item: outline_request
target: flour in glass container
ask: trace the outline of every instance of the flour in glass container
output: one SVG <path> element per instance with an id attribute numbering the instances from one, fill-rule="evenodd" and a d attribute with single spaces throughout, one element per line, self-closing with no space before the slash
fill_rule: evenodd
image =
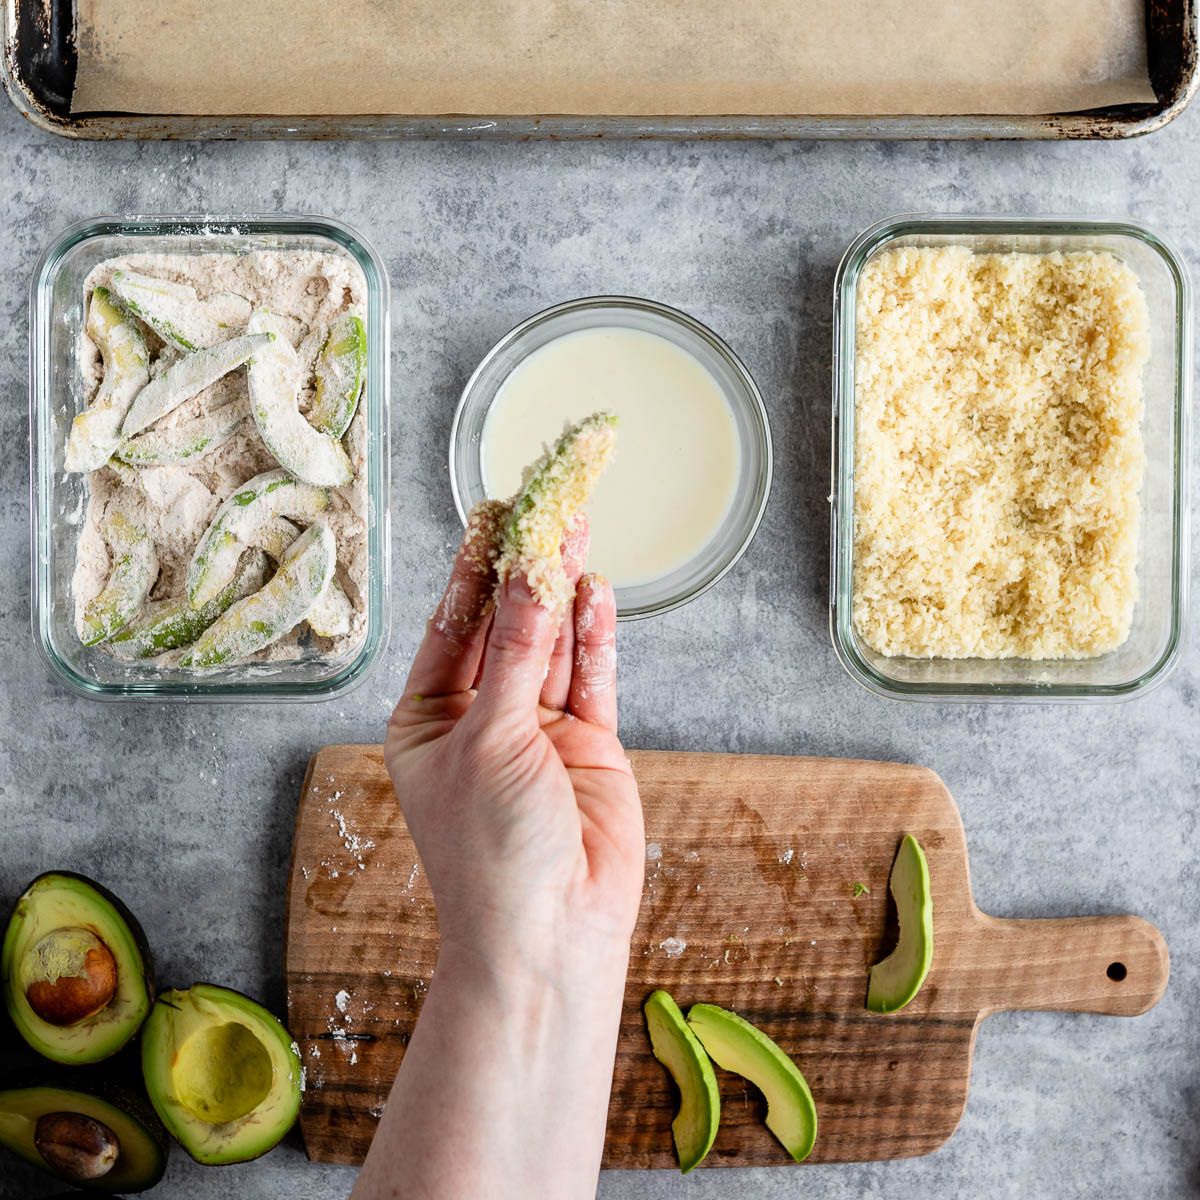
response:
<path id="1" fill-rule="evenodd" d="M 115 460 L 88 475 L 88 498 L 78 542 L 72 589 L 77 623 L 88 603 L 101 591 L 109 574 L 109 554 L 100 526 L 111 505 L 147 530 L 157 546 L 160 572 L 149 598 L 156 600 L 182 596 L 187 568 L 196 545 L 221 502 L 249 478 L 278 467 L 251 420 L 231 439 L 197 460 L 147 468 L 130 468 Z M 192 286 L 203 300 L 228 293 L 245 299 L 244 314 L 262 307 L 281 317 L 300 359 L 307 381 L 332 322 L 345 312 L 366 312 L 366 280 L 357 264 L 341 255 L 315 250 L 258 250 L 248 253 L 134 253 L 103 260 L 89 274 L 84 283 L 84 304 L 95 286 L 108 286 L 115 271 L 131 271 Z M 334 638 L 315 638 L 303 625 L 249 658 L 253 662 L 287 661 L 317 652 L 322 657 L 336 659 L 355 651 L 366 633 L 367 550 L 366 415 L 361 405 L 343 441 L 356 475 L 346 486 L 331 489 L 331 508 L 321 518 L 329 523 L 338 546 L 336 576 L 352 603 L 350 632 Z M 153 428 L 169 429 L 227 405 L 248 403 L 245 369 L 238 369 L 225 376 L 160 420 Z M 103 370 L 98 348 L 81 329 L 77 350 L 84 404 L 90 401 L 99 387 Z M 152 376 L 175 356 L 147 329 L 152 358 Z M 151 660 L 156 666 L 172 666 L 184 652 L 180 649 Z M 313 395 L 310 381 L 300 397 L 302 411 Z M 243 331 L 231 326 L 230 337 Z"/>

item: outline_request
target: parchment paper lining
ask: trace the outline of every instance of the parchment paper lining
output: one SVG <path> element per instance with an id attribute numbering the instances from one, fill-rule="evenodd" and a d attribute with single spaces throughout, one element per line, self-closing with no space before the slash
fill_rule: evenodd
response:
<path id="1" fill-rule="evenodd" d="M 1155 100 L 1147 76 L 1144 0 L 712 0 L 332 0 L 174 0 L 149 6 L 142 0 L 77 0 L 78 77 L 71 110 L 218 115 L 403 114 L 707 116 L 711 115 L 1051 113 Z"/>

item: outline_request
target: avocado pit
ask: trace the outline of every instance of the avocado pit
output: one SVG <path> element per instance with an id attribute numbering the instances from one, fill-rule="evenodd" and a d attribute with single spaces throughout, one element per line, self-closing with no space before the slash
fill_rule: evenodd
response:
<path id="1" fill-rule="evenodd" d="M 26 998 L 31 1009 L 45 1022 L 60 1027 L 76 1025 L 100 1012 L 112 1001 L 117 989 L 117 970 L 115 958 L 106 944 L 93 931 L 83 928 L 60 928 L 47 933 L 28 952 L 23 972 Z"/>
<path id="2" fill-rule="evenodd" d="M 70 1182 L 85 1182 L 102 1178 L 110 1172 L 120 1156 L 120 1143 L 115 1133 L 104 1123 L 79 1113 L 51 1112 L 40 1116 L 35 1125 L 34 1141 L 37 1151 L 54 1172 Z"/>

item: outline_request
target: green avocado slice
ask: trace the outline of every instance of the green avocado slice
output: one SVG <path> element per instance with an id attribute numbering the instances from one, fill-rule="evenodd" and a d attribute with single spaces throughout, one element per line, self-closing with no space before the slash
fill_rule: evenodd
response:
<path id="1" fill-rule="evenodd" d="M 86 877 L 65 872 L 52 872 L 37 877 L 17 901 L 0 950 L 0 979 L 5 1005 L 17 1031 L 33 1050 L 54 1061 L 71 1065 L 93 1063 L 112 1056 L 134 1036 L 150 1011 L 153 995 L 153 968 L 145 938 L 139 923 L 116 897 Z M 72 953 L 81 939 L 92 945 L 98 940 L 110 952 L 116 973 L 111 998 L 95 1012 L 69 1025 L 48 1021 L 31 1005 L 28 993 L 32 982 L 47 979 L 60 969 L 69 986 L 74 974 Z"/>
<path id="2" fill-rule="evenodd" d="M 0 1087 L 0 1145 L 54 1177 L 83 1189 L 107 1194 L 141 1192 L 155 1186 L 164 1175 L 170 1144 L 161 1122 L 145 1099 L 106 1080 L 93 1079 L 88 1071 L 70 1073 L 61 1072 Z"/>
<path id="3" fill-rule="evenodd" d="M 708 1056 L 685 1020 L 683 1014 L 670 994 L 662 990 L 655 990 L 643 1006 L 652 1048 L 655 1056 L 669 1071 L 679 1090 L 681 1099 L 680 1108 L 672 1123 L 672 1131 L 681 1172 L 686 1174 L 703 1161 L 713 1144 L 717 1133 L 720 1114 L 720 1097 L 715 1074 Z"/>
<path id="4" fill-rule="evenodd" d="M 695 1004 L 688 1011 L 688 1024 L 710 1057 L 723 1069 L 741 1075 L 760 1088 L 767 1100 L 766 1125 L 796 1162 L 802 1162 L 812 1150 L 817 1133 L 817 1113 L 811 1092 L 803 1075 L 790 1057 L 762 1031 L 735 1013 L 711 1004 Z"/>
<path id="5" fill-rule="evenodd" d="M 899 1011 L 914 998 L 924 982 L 932 963 L 934 938 L 931 886 L 926 857 L 916 838 L 905 834 L 896 856 L 890 876 L 889 887 L 897 908 L 900 929 L 898 942 L 892 953 L 871 968 L 866 1006 L 869 1011 L 885 1014 Z"/>
<path id="6" fill-rule="evenodd" d="M 196 1161 L 209 1165 L 246 1161 L 260 1156 L 274 1147 L 294 1124 L 302 1100 L 303 1076 L 298 1050 L 288 1031 L 267 1009 L 238 991 L 199 982 L 187 990 L 168 990 L 158 998 L 141 1039 L 143 1076 L 151 1102 L 169 1132 Z"/>

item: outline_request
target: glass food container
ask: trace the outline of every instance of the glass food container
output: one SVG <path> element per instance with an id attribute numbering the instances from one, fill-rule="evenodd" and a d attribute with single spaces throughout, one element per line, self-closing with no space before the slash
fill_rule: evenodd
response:
<path id="1" fill-rule="evenodd" d="M 328 699 L 358 685 L 385 648 L 389 626 L 389 423 L 388 419 L 389 287 L 386 271 L 376 251 L 346 224 L 322 216 L 96 216 L 69 227 L 45 252 L 36 267 L 30 292 L 30 421 L 32 624 L 36 645 L 52 673 L 77 692 L 94 699 L 287 701 Z M 367 378 L 359 409 L 366 421 L 368 534 L 367 627 L 362 643 L 339 659 L 313 655 L 282 662 L 237 664 L 204 673 L 116 659 L 99 647 L 82 645 L 75 630 L 72 585 L 78 535 L 87 504 L 87 476 L 63 472 L 64 448 L 71 421 L 83 401 L 77 346 L 85 314 L 84 279 L 100 261 L 124 253 L 244 253 L 261 250 L 316 250 L 350 258 L 361 268 L 367 284 Z"/>
<path id="2" fill-rule="evenodd" d="M 732 501 L 714 534 L 696 554 L 668 574 L 646 582 L 614 589 L 618 619 L 631 620 L 665 613 L 699 596 L 729 572 L 751 543 L 767 505 L 772 475 L 772 450 L 767 414 L 760 392 L 745 366 L 716 334 L 686 314 L 662 304 L 632 297 L 598 296 L 564 302 L 532 316 L 511 330 L 489 351 L 465 385 L 453 422 L 449 451 L 452 486 L 456 508 L 464 524 L 473 505 L 487 498 L 482 461 L 482 439 L 490 406 L 508 377 L 527 357 L 561 335 L 602 327 L 620 327 L 655 334 L 673 343 L 698 361 L 715 379 L 731 412 L 738 449 L 737 477 Z"/>
<path id="3" fill-rule="evenodd" d="M 832 640 L 840 661 L 853 678 L 875 693 L 894 698 L 931 701 L 1114 701 L 1138 695 L 1161 681 L 1175 665 L 1184 646 L 1188 581 L 1188 509 L 1191 364 L 1191 298 L 1187 267 L 1167 242 L 1143 226 L 1124 220 L 923 215 L 894 217 L 875 224 L 854 241 L 841 262 L 835 282 L 834 317 L 830 619 Z M 1138 550 L 1138 595 L 1129 637 L 1118 649 L 1094 658 L 1066 660 L 905 658 L 880 655 L 861 638 L 852 621 L 854 539 L 856 310 L 859 275 L 870 258 L 886 248 L 962 245 L 979 252 L 1036 252 L 1101 250 L 1113 253 L 1135 272 L 1148 302 L 1151 351 L 1143 375 L 1145 472 L 1142 480 Z"/>

